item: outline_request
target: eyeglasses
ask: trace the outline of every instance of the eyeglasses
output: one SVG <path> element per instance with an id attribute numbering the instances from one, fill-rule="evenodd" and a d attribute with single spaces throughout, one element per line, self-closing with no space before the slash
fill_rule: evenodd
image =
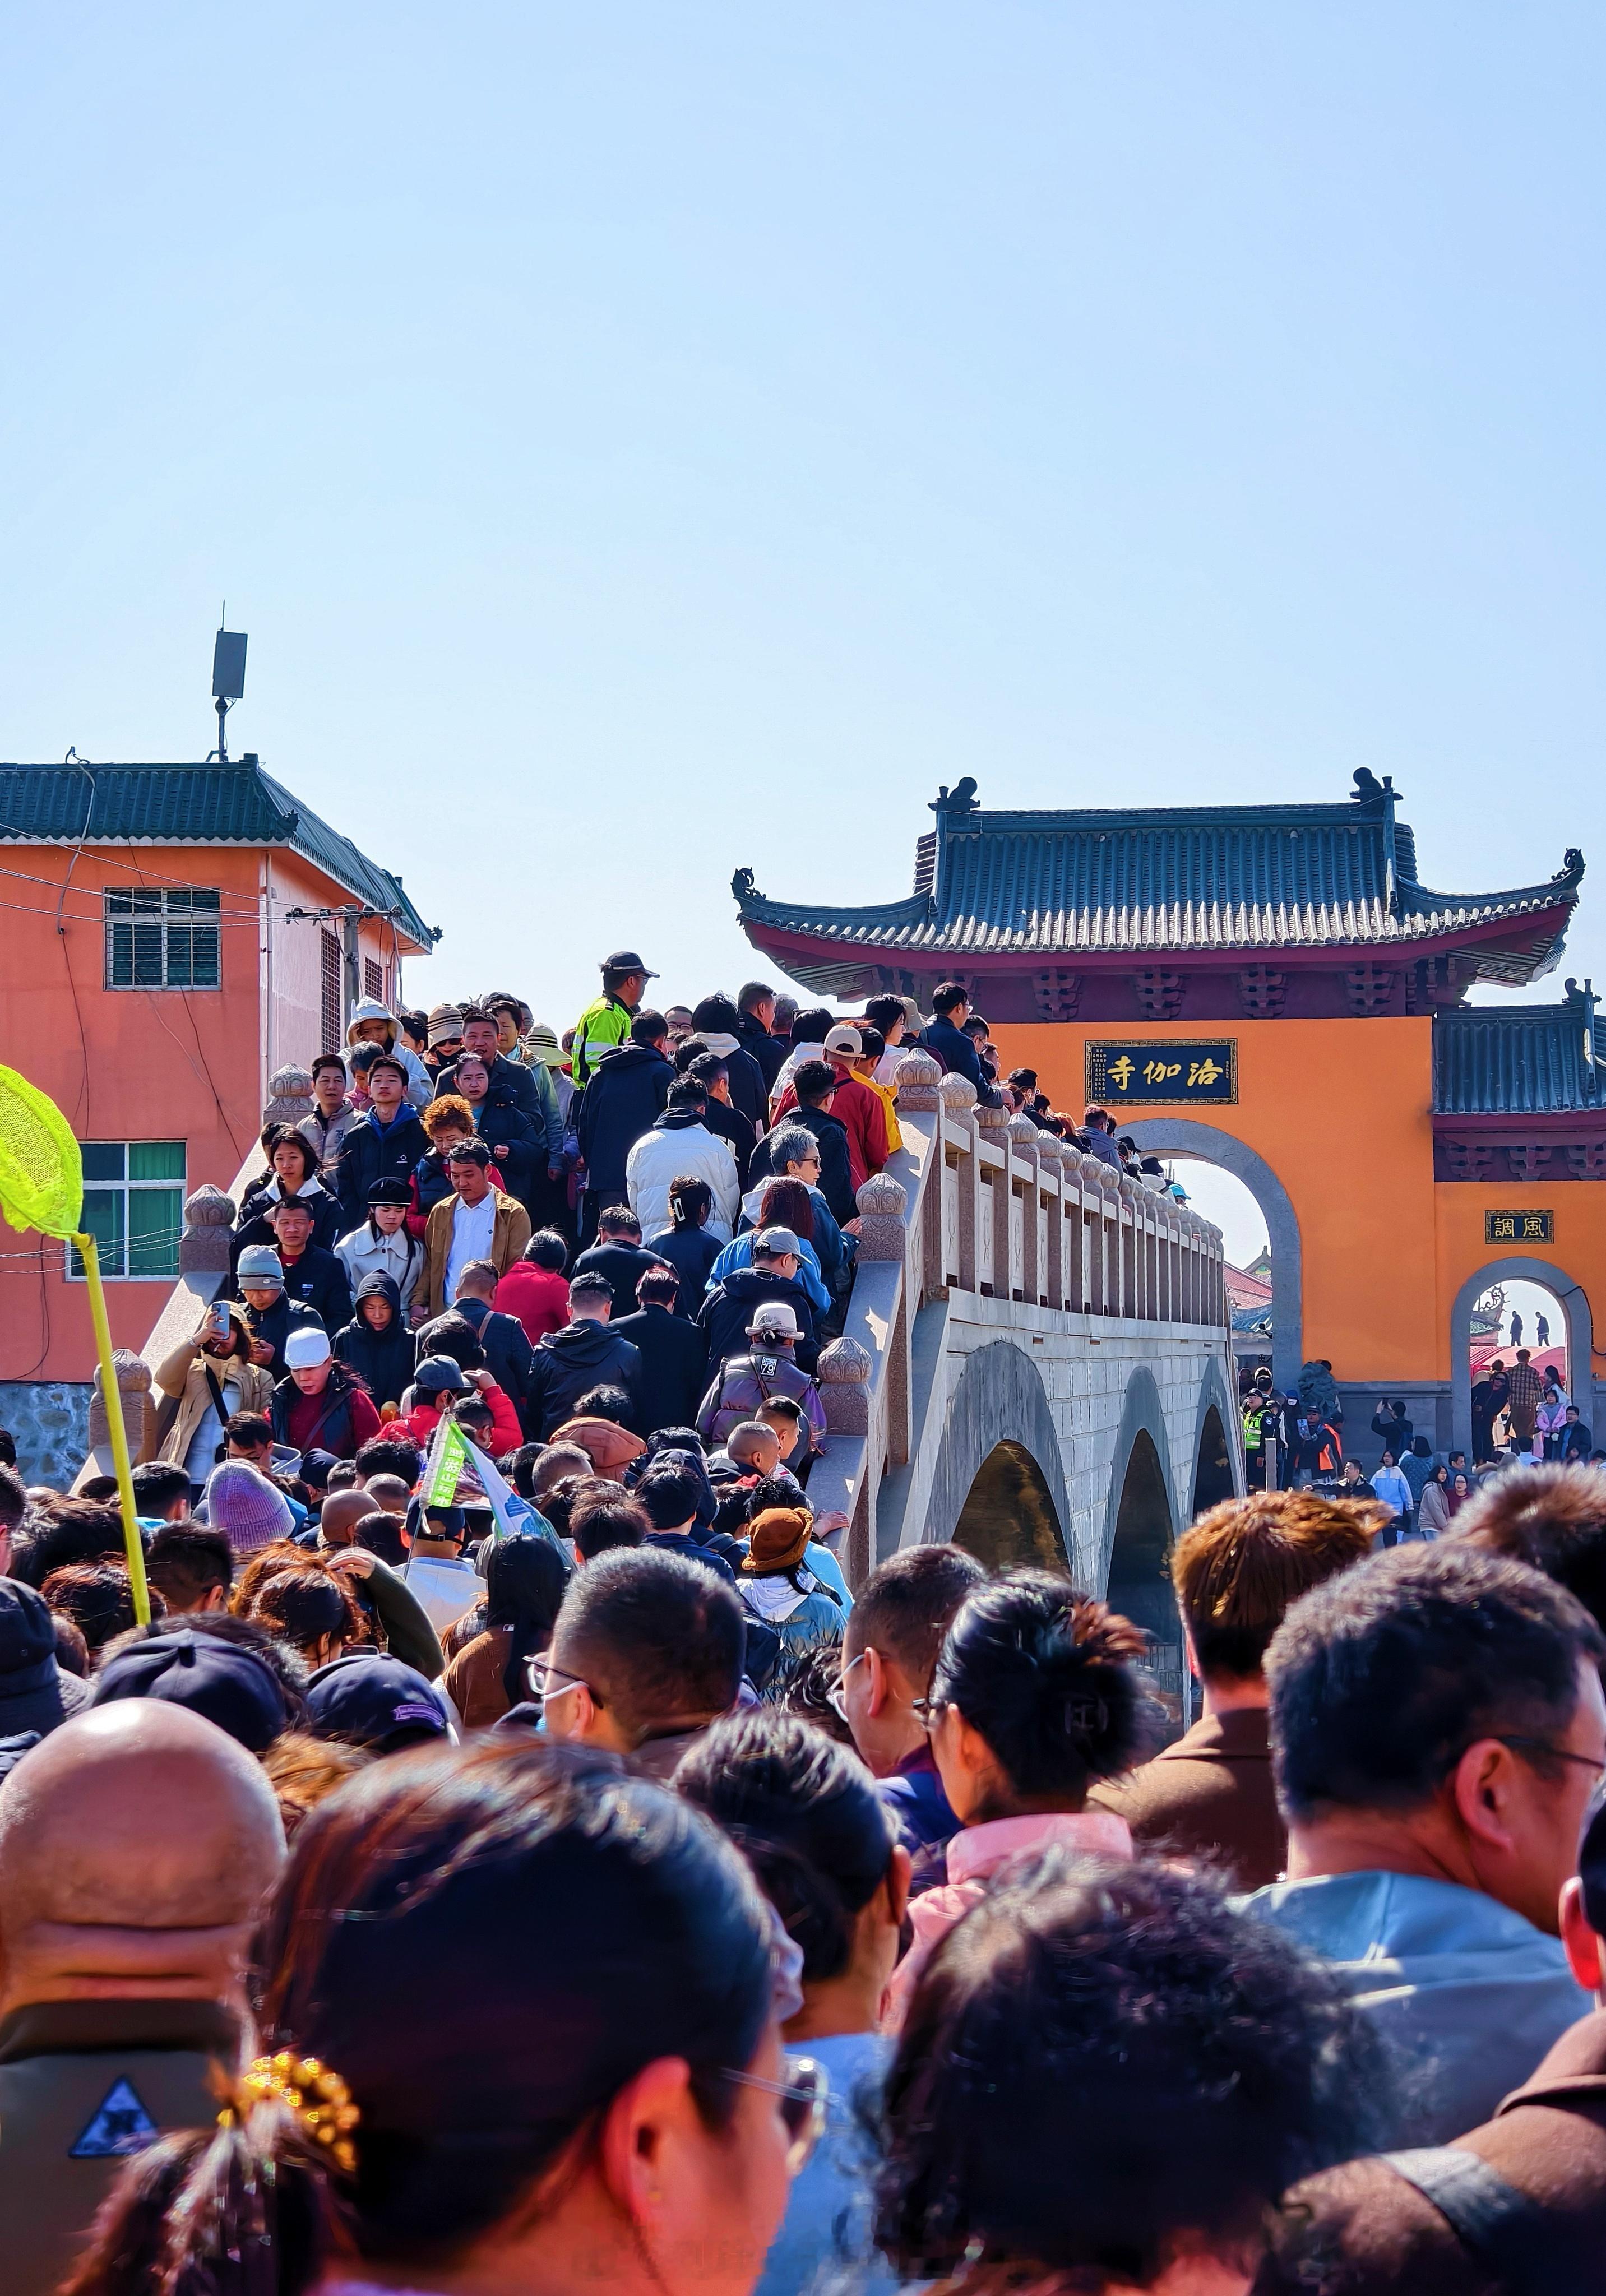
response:
<path id="1" fill-rule="evenodd" d="M 922 1728 L 929 1734 L 938 1726 L 944 1712 L 952 1702 L 945 1699 L 923 1698 L 911 1702 L 911 1709 Z"/>
<path id="2" fill-rule="evenodd" d="M 845 1724 L 850 1720 L 846 1710 L 845 1696 L 847 1678 L 856 1666 L 864 1661 L 868 1653 L 868 1646 L 841 1669 L 837 1683 L 827 1694 L 827 1704 Z"/>
<path id="3" fill-rule="evenodd" d="M 581 1686 L 590 1687 L 582 1677 L 561 1669 L 542 1656 L 537 1655 L 527 1660 L 527 1671 L 532 1695 L 544 1703 Z"/>
<path id="4" fill-rule="evenodd" d="M 1497 1737 L 1497 1742 L 1515 1751 L 1533 1752 L 1558 1760 L 1585 1767 L 1598 1775 L 1606 1775 L 1606 1761 L 1561 1749 L 1544 1741 L 1519 1734 L 1509 1734 Z"/>
<path id="5" fill-rule="evenodd" d="M 780 2082 L 734 2069 L 724 2069 L 725 2079 L 776 2097 L 788 2137 L 786 2167 L 789 2177 L 795 2178 L 808 2163 L 825 2128 L 830 2090 L 827 2071 L 815 2061 L 806 2056 L 785 2056 L 783 2061 L 787 2079 Z"/>

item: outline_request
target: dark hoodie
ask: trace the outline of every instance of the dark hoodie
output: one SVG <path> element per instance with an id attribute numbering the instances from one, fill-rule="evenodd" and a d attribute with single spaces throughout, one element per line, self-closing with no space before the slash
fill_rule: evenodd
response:
<path id="1" fill-rule="evenodd" d="M 389 1403 L 400 1405 L 402 1395 L 414 1375 L 416 1345 L 401 1308 L 399 1291 L 392 1276 L 377 1270 L 360 1280 L 356 1292 L 354 1318 L 340 1329 L 332 1341 L 333 1354 L 363 1379 L 376 1406 Z M 392 1308 L 392 1322 L 380 1333 L 371 1330 L 362 1316 L 363 1301 L 373 1297 L 386 1300 Z"/>
<path id="2" fill-rule="evenodd" d="M 707 1294 L 698 1318 L 707 1336 L 710 1373 L 726 1357 L 748 1353 L 748 1328 L 759 1304 L 783 1301 L 794 1310 L 799 1334 L 794 1357 L 801 1369 L 813 1374 L 817 1365 L 818 1349 L 811 1305 L 800 1283 L 751 1267 L 735 1269 Z"/>
<path id="3" fill-rule="evenodd" d="M 641 1378 L 640 1351 L 602 1323 L 586 1317 L 544 1337 L 535 1350 L 529 1384 L 529 1425 L 539 1428 L 539 1440 L 550 1440 L 555 1430 L 572 1415 L 578 1399 L 592 1387 L 603 1382 L 621 1386 L 632 1398 L 634 1425 Z"/>
<path id="4" fill-rule="evenodd" d="M 669 1062 L 651 1047 L 628 1043 L 602 1054 L 582 1095 L 576 1127 L 579 1146 L 587 1168 L 586 1186 L 603 1207 L 628 1202 L 625 1168 L 630 1149 L 651 1128 L 665 1107 L 673 1073 Z"/>

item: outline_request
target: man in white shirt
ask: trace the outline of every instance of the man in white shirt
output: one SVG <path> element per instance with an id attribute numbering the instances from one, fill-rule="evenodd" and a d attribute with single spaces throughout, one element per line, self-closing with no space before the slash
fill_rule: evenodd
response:
<path id="1" fill-rule="evenodd" d="M 479 1137 L 471 1137 L 452 1148 L 447 1164 L 453 1193 L 436 1203 L 426 1225 L 424 1275 L 410 1310 L 415 1325 L 431 1318 L 453 1303 L 463 1271 L 475 1260 L 489 1261 L 499 1275 L 520 1256 L 531 1233 L 529 1216 L 521 1204 L 492 1184 L 490 1151 Z"/>
<path id="2" fill-rule="evenodd" d="M 400 1535 L 410 1554 L 400 1575 L 441 1639 L 487 1594 L 486 1583 L 462 1554 L 466 1528 L 463 1510 L 456 1506 L 421 1506 L 414 1500 Z"/>

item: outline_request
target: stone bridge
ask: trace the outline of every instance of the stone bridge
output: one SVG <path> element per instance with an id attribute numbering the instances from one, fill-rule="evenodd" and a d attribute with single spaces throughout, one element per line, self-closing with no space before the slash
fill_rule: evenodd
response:
<path id="1" fill-rule="evenodd" d="M 1144 1189 L 1018 1115 L 977 1107 L 972 1086 L 914 1053 L 899 1064 L 897 1103 L 904 1148 L 858 1194 L 864 1229 L 845 1336 L 823 1351 L 820 1373 L 832 1440 L 810 1482 L 811 1501 L 849 1514 L 843 1559 L 854 1580 L 900 1546 L 955 1539 L 992 1564 L 1036 1561 L 1064 1567 L 1153 1633 L 1161 1685 L 1181 1672 L 1180 1637 L 1165 1567 L 1170 1542 L 1198 1510 L 1244 1488 L 1219 1231 L 1170 1198 Z"/>
<path id="2" fill-rule="evenodd" d="M 973 1088 L 917 1051 L 899 1064 L 897 1109 L 905 1146 L 858 1193 L 863 1232 L 844 1335 L 823 1349 L 820 1368 L 830 1441 L 809 1482 L 815 1508 L 848 1513 L 842 1560 L 853 1582 L 900 1546 L 955 1539 L 993 1565 L 1033 1561 L 1065 1569 L 1151 1632 L 1159 1685 L 1186 1697 L 1177 1621 L 1165 1567 L 1170 1543 L 1200 1508 L 1242 1489 L 1242 1467 L 1219 1231 L 1170 1198 L 1147 1190 L 1020 1117 L 977 1106 Z M 193 1326 L 196 1295 L 212 1297 L 226 1271 L 231 1197 L 205 1186 L 187 1201 L 178 1283 L 141 1354 L 122 1357 L 125 1400 L 137 1447 L 152 1364 Z M 293 1120 L 311 1105 L 304 1070 L 275 1076 L 266 1119 Z M 255 1151 L 233 1185 L 236 1202 L 264 1166 Z M 91 1410 L 90 1441 L 105 1440 L 98 1403 Z"/>

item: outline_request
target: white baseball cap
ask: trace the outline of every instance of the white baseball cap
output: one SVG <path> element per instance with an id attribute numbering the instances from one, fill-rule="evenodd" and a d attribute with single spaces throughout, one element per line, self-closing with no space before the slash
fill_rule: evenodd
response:
<path id="1" fill-rule="evenodd" d="M 827 1053 L 834 1052 L 851 1057 L 859 1057 L 863 1051 L 863 1040 L 856 1028 L 839 1024 L 829 1030 L 824 1039 L 824 1048 Z"/>
<path id="2" fill-rule="evenodd" d="M 326 1332 L 319 1326 L 299 1326 L 291 1330 L 283 1342 L 283 1358 L 289 1370 L 312 1367 L 329 1359 L 332 1352 Z"/>

